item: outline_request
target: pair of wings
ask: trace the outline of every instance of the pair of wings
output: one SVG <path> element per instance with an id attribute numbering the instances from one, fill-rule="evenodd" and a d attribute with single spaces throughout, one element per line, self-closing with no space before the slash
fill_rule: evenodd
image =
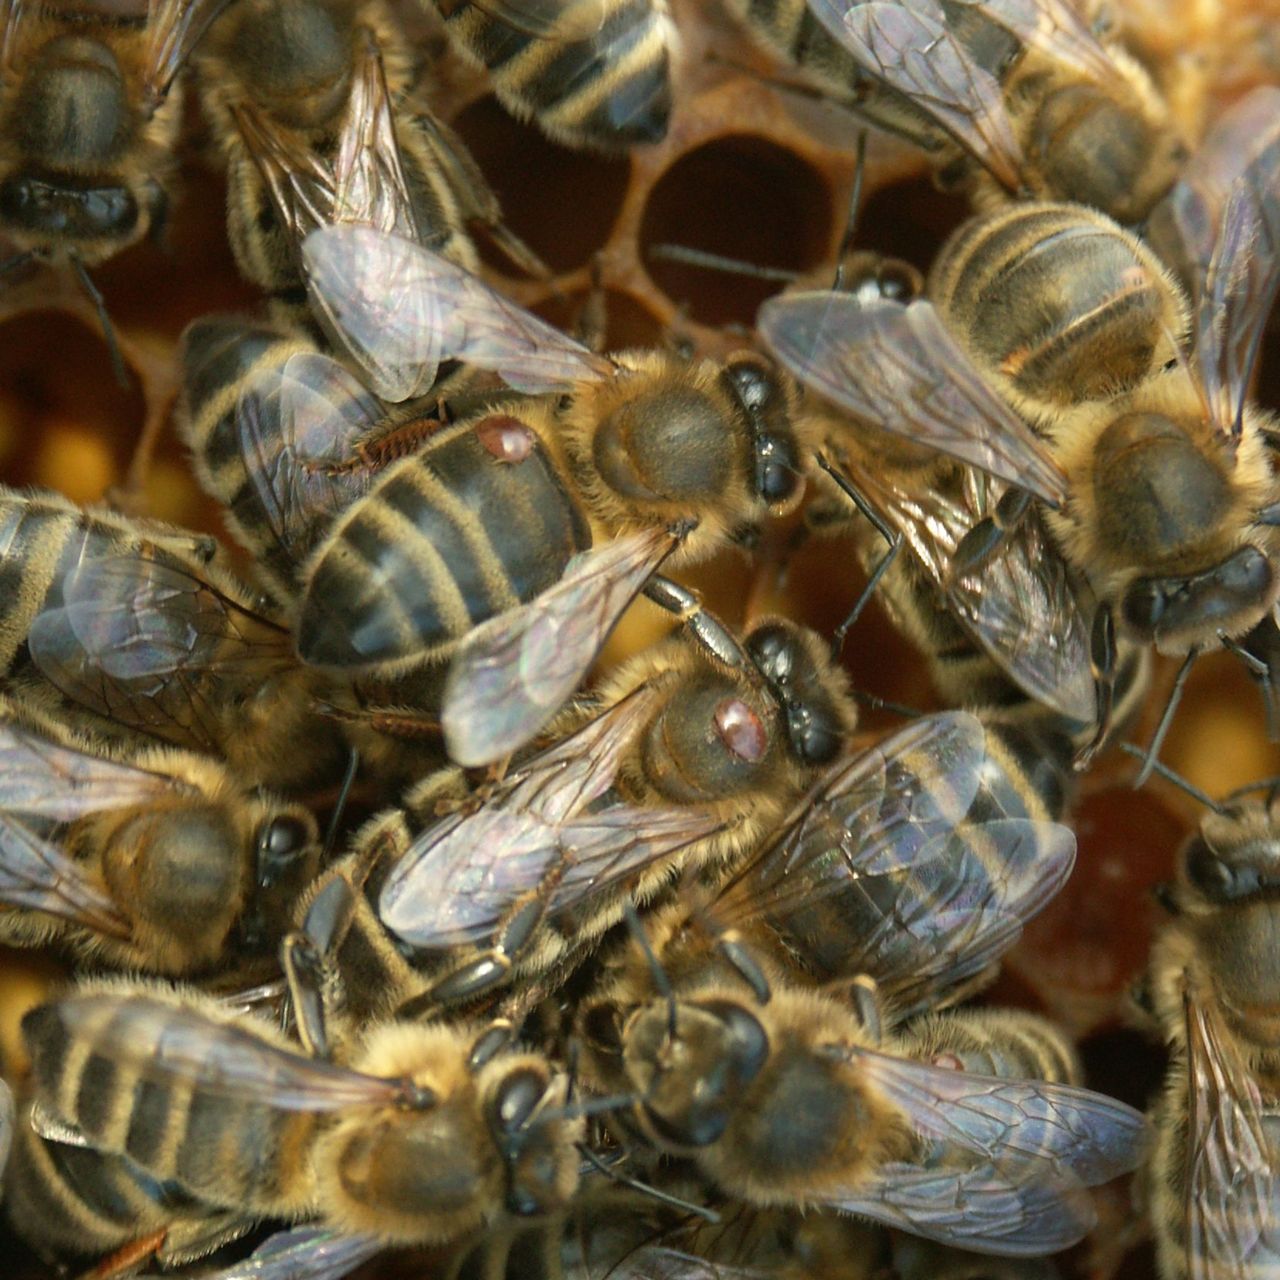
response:
<path id="1" fill-rule="evenodd" d="M 1280 1119 L 1272 1105 L 1264 1112 L 1264 1101 L 1215 1005 L 1190 988 L 1184 994 L 1189 1110 L 1186 1191 L 1186 1255 L 1188 1280 L 1248 1280 L 1280 1268 Z"/>
<path id="2" fill-rule="evenodd" d="M 0 716 L 0 901 L 10 907 L 40 911 L 104 935 L 122 939 L 130 936 L 130 923 L 116 903 L 90 881 L 81 866 L 66 856 L 47 832 L 51 824 L 70 823 L 91 814 L 155 802 L 189 790 L 179 779 L 60 745 L 6 715 Z"/>
<path id="3" fill-rule="evenodd" d="M 103 716 L 171 744 L 215 755 L 225 754 L 230 726 L 225 711 L 267 681 L 298 667 L 288 631 L 233 600 L 195 572 L 170 559 L 135 553 L 82 560 L 62 581 L 62 602 L 38 614 L 28 633 L 28 646 L 33 662 L 47 680 L 73 701 Z"/>
<path id="4" fill-rule="evenodd" d="M 809 793 L 786 824 L 720 887 L 706 914 L 719 929 L 749 931 L 761 924 L 783 929 L 801 949 L 808 915 L 825 900 L 844 899 L 866 930 L 848 939 L 840 970 L 847 977 L 864 974 L 874 978 L 899 1021 L 946 1002 L 947 996 L 1001 957 L 1020 937 L 1023 925 L 1061 889 L 1075 862 L 1075 837 L 1066 825 L 1006 814 L 992 799 L 1016 788 L 987 747 L 987 731 L 979 718 L 969 712 L 948 712 L 921 718 L 863 754 L 835 763 Z M 985 816 L 978 821 L 966 817 L 980 795 Z M 831 939 L 817 939 L 829 951 Z"/>
<path id="5" fill-rule="evenodd" d="M 440 950 L 490 939 L 507 912 L 531 891 L 545 894 L 547 914 L 584 910 L 594 897 L 720 829 L 719 821 L 695 807 L 640 808 L 618 805 L 587 811 L 611 787 L 623 758 L 659 704 L 654 688 L 643 686 L 568 737 L 513 771 L 483 805 L 464 808 L 432 825 L 412 842 L 391 870 L 379 895 L 378 915 L 385 927 L 415 949 Z"/>
<path id="6" fill-rule="evenodd" d="M 1011 1257 L 1045 1255 L 1070 1246 L 1084 1237 L 1097 1220 L 1087 1190 L 1132 1170 L 1139 1163 L 1146 1125 L 1143 1115 L 1117 1100 L 1072 1085 L 970 1074 L 857 1047 L 843 1047 L 869 1085 L 899 1107 L 922 1142 L 924 1156 L 915 1162 L 891 1162 L 878 1167 L 871 1181 L 845 1194 L 837 1189 L 823 1194 L 823 1203 L 950 1246 Z"/>
<path id="7" fill-rule="evenodd" d="M 902 96 L 992 174 L 1010 193 L 1022 190 L 1025 159 L 1016 137 L 999 78 L 978 62 L 949 24 L 947 10 L 962 7 L 1013 36 L 1023 48 L 1036 52 L 1052 65 L 1070 70 L 1077 78 L 1129 100 L 1133 90 L 1104 45 L 1096 38 L 1070 0 L 808 0 L 809 10 L 874 81 Z"/>
<path id="8" fill-rule="evenodd" d="M 860 300 L 848 294 L 810 292 L 766 301 L 759 314 L 759 333 L 780 361 L 809 389 L 874 427 L 923 443 L 1002 484 L 1027 491 L 1051 508 L 1061 507 L 1067 496 L 1066 478 L 1048 446 L 985 381 L 929 301 Z M 1268 312 L 1280 278 L 1280 127 L 1280 91 L 1266 87 L 1243 100 L 1222 120 L 1187 174 L 1167 198 L 1168 235 L 1181 249 L 1191 275 L 1195 341 L 1191 359 L 1209 418 L 1227 441 L 1238 438 L 1247 390 Z M 1036 520 L 1021 526 L 1006 552 L 972 581 L 951 579 L 942 551 L 995 504 L 992 492 L 959 501 L 906 493 L 868 470 L 857 478 L 910 546 L 928 576 L 946 592 L 954 610 L 978 642 L 1026 693 L 1085 723 L 1093 718 L 1087 630 L 1077 584 Z"/>

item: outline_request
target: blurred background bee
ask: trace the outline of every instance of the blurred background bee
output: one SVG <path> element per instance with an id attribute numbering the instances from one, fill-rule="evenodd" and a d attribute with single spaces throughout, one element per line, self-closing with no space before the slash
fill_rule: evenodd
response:
<path id="1" fill-rule="evenodd" d="M 577 1185 L 582 1117 L 565 1109 L 565 1080 L 544 1058 L 507 1047 L 507 1035 L 479 1026 L 386 1023 L 366 1035 L 347 1066 L 308 1058 L 267 1022 L 235 1012 L 193 991 L 135 983 L 87 985 L 24 1018 L 35 1123 L 26 1126 L 7 1196 L 7 1210 L 31 1238 L 51 1249 L 100 1250 L 147 1234 L 174 1215 L 163 1188 L 187 1197 L 178 1216 L 238 1217 L 242 1230 L 257 1217 L 310 1218 L 368 1245 L 456 1242 L 503 1214 L 530 1217 L 563 1209 Z M 76 1179 L 76 1143 L 114 1161 L 98 1161 L 100 1171 L 123 1162 L 153 1179 L 151 1204 L 110 1202 L 111 1184 L 100 1181 L 86 1213 Z M 92 1240 L 83 1231 L 88 1221 L 104 1233 Z"/>
<path id="2" fill-rule="evenodd" d="M 5 774 L 0 789 L 0 904 L 0 933 L 7 942 L 34 945 L 64 939 L 95 964 L 167 974 L 211 973 L 255 960 L 267 964 L 291 917 L 295 901 L 319 868 L 316 824 L 306 810 L 248 790 L 214 760 L 166 748 L 112 749 L 15 703 L 5 703 L 0 721 L 0 756 Z"/>
<path id="3" fill-rule="evenodd" d="M 930 298 L 905 305 L 882 299 L 863 307 L 847 294 L 808 294 L 774 300 L 761 311 L 762 332 L 775 352 L 808 386 L 868 423 L 935 448 L 1013 485 L 1008 507 L 975 524 L 958 545 L 950 572 L 974 574 L 993 561 L 1036 497 L 1059 553 L 1098 595 L 1088 647 L 1098 680 L 1098 731 L 1081 761 L 1092 758 L 1110 721 L 1118 636 L 1185 657 L 1184 674 L 1198 652 L 1234 644 L 1269 611 L 1280 588 L 1272 564 L 1276 490 L 1267 437 L 1269 419 L 1247 404 L 1247 393 L 1278 270 L 1280 147 L 1269 147 L 1240 164 L 1224 200 L 1185 182 L 1170 196 L 1198 237 L 1186 255 L 1202 273 L 1193 294 L 1191 355 L 1165 370 L 1163 354 L 1183 305 L 1170 278 L 1138 244 L 1099 215 L 1069 206 L 1033 206 L 977 218 L 945 244 L 930 279 Z M 1101 316 L 1105 338 L 1093 338 L 1098 385 L 1076 389 L 1075 353 L 1061 354 Z M 1070 250 L 1055 268 L 1052 256 L 1073 240 L 1092 248 L 1101 278 L 1095 285 Z M 1045 337 L 1042 316 L 1046 301 L 1061 307 L 1061 318 Z M 1258 240 L 1244 270 L 1236 260 L 1241 237 Z M 1079 307 L 1077 280 L 1103 304 Z M 996 303 L 1013 333 L 986 321 Z M 1176 691 L 1152 746 L 1153 757 L 1176 703 Z M 1056 222 L 1041 239 L 1036 224 Z"/>
<path id="4" fill-rule="evenodd" d="M 765 5 L 732 4 L 753 32 L 826 82 L 850 109 L 924 147 L 941 167 L 959 168 L 980 208 L 1016 196 L 1077 202 L 1094 207 L 1123 223 L 1141 223 L 1173 184 L 1190 147 L 1145 69 L 1125 51 L 1114 31 L 1099 37 L 1092 6 L 1076 7 L 1071 0 L 1035 0 L 1028 4 L 923 2 L 869 3 L 864 0 L 782 0 Z"/>
<path id="5" fill-rule="evenodd" d="M 1267 1276 L 1280 1260 L 1280 1008 L 1276 1003 L 1276 886 L 1280 881 L 1277 796 L 1270 788 L 1264 798 L 1232 797 L 1202 818 L 1199 833 L 1179 852 L 1177 877 L 1162 899 L 1173 914 L 1155 940 L 1145 995 L 1174 1054 L 1165 1087 L 1151 1114 L 1156 1132 L 1145 1181 L 1161 1275 L 1167 1279 Z"/>
<path id="6" fill-rule="evenodd" d="M 671 65 L 677 50 L 677 29 L 665 0 L 526 0 L 476 3 L 471 0 L 434 0 L 456 49 L 489 72 L 497 99 L 518 119 L 531 119 L 549 136 L 569 146 L 615 151 L 663 139 L 672 107 Z"/>
<path id="7" fill-rule="evenodd" d="M 10 271 L 22 260 L 40 259 L 71 268 L 98 309 L 119 376 L 125 375 L 100 296 L 86 270 L 149 235 L 160 235 L 168 212 L 180 116 L 180 96 L 169 93 L 189 53 L 227 0 L 156 0 L 146 5 L 30 6 L 7 0 L 0 15 L 0 135 L 4 145 L 0 170 L 0 226 L 19 257 L 5 263 Z"/>

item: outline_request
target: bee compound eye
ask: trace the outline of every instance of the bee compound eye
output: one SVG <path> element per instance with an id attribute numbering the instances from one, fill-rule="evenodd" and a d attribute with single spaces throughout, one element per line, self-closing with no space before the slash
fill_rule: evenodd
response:
<path id="1" fill-rule="evenodd" d="M 261 887 L 271 887 L 291 871 L 300 855 L 309 845 L 309 832 L 305 823 L 293 816 L 276 817 L 266 824 L 260 833 L 258 849 L 258 882 Z"/>
<path id="2" fill-rule="evenodd" d="M 714 715 L 714 722 L 717 735 L 731 753 L 747 763 L 755 763 L 763 759 L 768 749 L 768 733 L 761 719 L 749 705 L 740 699 L 731 697 L 723 700 L 717 705 Z"/>

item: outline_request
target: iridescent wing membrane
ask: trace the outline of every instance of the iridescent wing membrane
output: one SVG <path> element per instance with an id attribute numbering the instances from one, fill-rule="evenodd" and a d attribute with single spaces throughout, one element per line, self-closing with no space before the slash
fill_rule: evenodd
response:
<path id="1" fill-rule="evenodd" d="M 583 909 L 593 896 L 717 830 L 717 820 L 694 808 L 635 808 L 617 804 L 593 811 L 588 808 L 610 788 L 624 753 L 652 712 L 656 693 L 643 687 L 519 769 L 498 793 L 479 806 L 446 817 L 420 834 L 394 867 L 381 892 L 377 911 L 384 924 L 408 945 L 433 951 L 492 938 L 508 912 L 528 894 L 540 894 L 546 914 Z"/>
<path id="2" fill-rule="evenodd" d="M 29 645 L 33 661 L 45 677 L 68 697 L 97 713 L 168 742 L 216 754 L 223 752 L 228 731 L 225 710 L 265 680 L 297 665 L 288 632 L 233 601 L 189 570 L 142 555 L 120 555 L 82 561 L 63 583 L 63 603 L 39 614 L 29 632 Z"/>
<path id="3" fill-rule="evenodd" d="M 916 1163 L 892 1162 L 877 1167 L 871 1184 L 826 1196 L 827 1203 L 942 1243 L 1007 1256 L 1037 1256 L 1057 1251 L 1080 1241 L 1096 1221 L 1087 1190 L 1132 1170 L 1139 1162 L 1146 1124 L 1142 1114 L 1118 1101 L 1071 1085 L 983 1076 L 943 1068 L 851 1046 L 844 1050 L 868 1079 L 900 1108 L 921 1142 L 925 1159 Z"/>
<path id="4" fill-rule="evenodd" d="M 1264 1110 L 1261 1092 L 1224 1029 L 1216 1008 L 1189 989 L 1185 995 L 1189 1117 L 1186 1178 L 1187 1274 L 1190 1280 L 1248 1280 L 1280 1267 L 1280 1114 Z"/>
<path id="5" fill-rule="evenodd" d="M 60 849 L 54 833 L 56 824 L 73 822 L 90 814 L 152 803 L 187 788 L 174 778 L 85 753 L 53 742 L 8 716 L 0 717 L 0 902 L 14 908 L 37 910 L 111 937 L 128 938 L 131 927 L 117 904 L 90 880 L 83 868 Z"/>
<path id="6" fill-rule="evenodd" d="M 901 1020 L 942 1003 L 965 982 L 998 960 L 1019 938 L 1023 926 L 1062 887 L 1074 863 L 1075 839 L 1069 827 L 1008 812 L 995 798 L 1012 792 L 1008 778 L 986 748 L 986 731 L 976 716 L 956 711 L 923 718 L 871 750 L 831 767 L 776 837 L 726 883 L 709 911 L 716 924 L 727 929 L 758 921 L 779 932 L 823 978 L 868 975 L 876 980 L 894 1017 Z"/>
<path id="7" fill-rule="evenodd" d="M 1056 508 L 1065 500 L 1067 479 L 1043 440 L 989 387 L 929 302 L 861 301 L 846 293 L 810 292 L 773 298 L 760 309 L 759 332 L 782 363 L 808 388 L 855 416 L 848 430 L 881 429 L 937 451 Z M 974 478 L 964 479 L 960 496 L 950 500 L 912 492 L 864 469 L 850 478 L 902 533 L 924 573 L 944 590 L 960 623 L 1026 694 L 1085 724 L 1093 719 L 1095 704 L 1082 590 L 1034 515 L 1022 521 L 978 573 L 953 574 L 950 556 L 963 534 L 993 509 L 998 491 Z"/>

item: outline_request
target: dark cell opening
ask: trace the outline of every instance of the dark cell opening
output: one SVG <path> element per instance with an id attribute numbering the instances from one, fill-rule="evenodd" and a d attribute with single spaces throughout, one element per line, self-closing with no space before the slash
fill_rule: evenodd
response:
<path id="1" fill-rule="evenodd" d="M 556 271 L 566 271 L 585 264 L 608 239 L 626 193 L 630 170 L 629 161 L 569 150 L 550 141 L 532 127 L 515 121 L 492 97 L 471 104 L 453 123 L 501 202 L 506 225 Z M 512 274 L 511 262 L 480 233 L 476 237 L 484 260 L 495 268 Z"/>
<path id="2" fill-rule="evenodd" d="M 659 345 L 664 338 L 664 326 L 649 310 L 631 295 L 611 289 L 605 291 L 605 350 L 611 351 Z M 589 294 L 577 290 L 562 297 L 551 297 L 532 308 L 537 314 L 576 337 L 581 337 L 580 326 L 582 314 L 589 303 Z"/>
<path id="3" fill-rule="evenodd" d="M 652 246 L 674 244 L 732 258 L 761 267 L 803 273 L 821 263 L 831 235 L 831 192 L 822 177 L 798 156 L 757 136 L 734 135 L 706 144 L 678 160 L 654 186 L 646 206 L 639 237 L 641 255 L 654 282 L 695 320 L 712 325 L 735 323 L 752 326 L 760 303 L 783 287 L 785 283 L 654 257 Z"/>
<path id="4" fill-rule="evenodd" d="M 971 214 L 971 207 L 966 200 L 939 190 L 930 177 L 924 176 L 884 187 L 865 200 L 860 212 L 854 240 L 854 248 L 874 251 L 909 262 L 923 273 L 927 273 L 942 241 Z"/>

